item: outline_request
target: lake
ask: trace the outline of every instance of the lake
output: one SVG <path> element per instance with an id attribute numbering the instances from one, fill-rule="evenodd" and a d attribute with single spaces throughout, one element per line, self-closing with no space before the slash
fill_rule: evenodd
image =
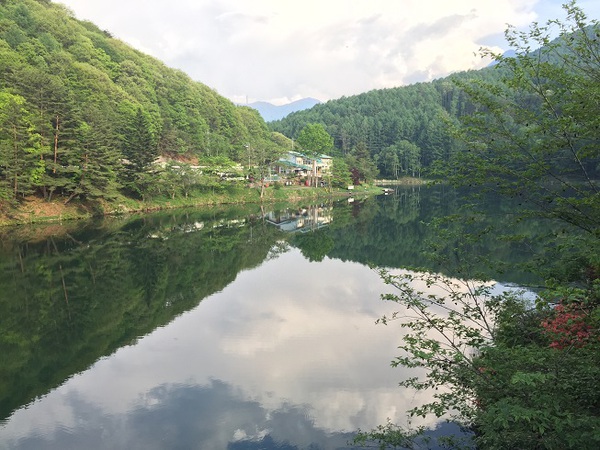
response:
<path id="1" fill-rule="evenodd" d="M 390 367 L 403 333 L 399 326 L 374 324 L 377 318 L 394 310 L 394 305 L 382 301 L 379 296 L 389 290 L 369 264 L 390 268 L 426 265 L 426 242 L 435 237 L 427 221 L 457 211 L 458 196 L 442 188 L 396 187 L 391 195 L 313 205 L 279 206 L 268 211 L 256 206 L 188 210 L 76 223 L 3 229 L 0 257 L 0 449 L 345 449 L 357 429 L 368 430 L 389 420 L 405 424 L 405 410 L 426 400 L 426 396 L 398 388 L 398 382 L 409 374 Z M 491 239 L 487 244 L 489 253 L 515 268 L 513 261 L 523 253 L 521 248 Z M 505 271 L 503 282 L 523 283 L 523 272 Z M 493 202 L 496 222 L 506 210 Z M 430 421 L 423 423 L 432 428 L 448 426 Z M 431 267 L 452 274 L 451 267 Z"/>

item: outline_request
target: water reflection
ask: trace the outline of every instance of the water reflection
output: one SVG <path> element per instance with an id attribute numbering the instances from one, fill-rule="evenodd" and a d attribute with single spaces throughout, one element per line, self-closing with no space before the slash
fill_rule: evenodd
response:
<path id="1" fill-rule="evenodd" d="M 40 229 L 27 239 L 18 233 L 3 240 L 0 253 L 0 421 L 0 448 L 81 448 L 161 448 L 243 449 L 266 448 L 344 448 L 350 432 L 382 424 L 389 418 L 402 424 L 406 409 L 427 400 L 397 388 L 397 381 L 406 375 L 388 366 L 400 341 L 399 328 L 375 326 L 374 321 L 393 307 L 378 300 L 384 289 L 378 276 L 365 265 L 368 261 L 384 266 L 424 265 L 423 243 L 433 233 L 423 223 L 437 215 L 449 213 L 453 205 L 438 189 L 425 193 L 413 188 L 385 198 L 275 212 L 264 221 L 262 211 L 208 210 L 146 216 L 134 220 L 112 221 L 71 230 Z M 283 223 L 294 218 L 294 229 L 311 229 L 310 233 L 283 233 L 269 222 Z M 491 241 L 491 249 L 501 256 L 513 250 Z"/>
<path id="2" fill-rule="evenodd" d="M 401 421 L 405 407 L 416 400 L 396 388 L 399 373 L 388 366 L 397 343 L 397 330 L 372 325 L 387 306 L 378 300 L 382 285 L 376 274 L 362 265 L 326 259 L 320 264 L 310 263 L 294 249 L 252 271 L 244 272 L 224 290 L 205 299 L 198 307 L 129 346 L 98 362 L 89 370 L 73 377 L 57 389 L 14 415 L 3 427 L 3 439 L 9 448 L 75 448 L 85 441 L 90 448 L 182 448 L 222 449 L 243 441 L 263 441 L 267 435 L 276 442 L 288 442 L 300 448 L 344 448 L 350 432 L 382 423 L 388 417 Z"/>
<path id="3" fill-rule="evenodd" d="M 107 414 L 95 405 L 77 397 L 75 393 L 64 399 L 66 409 L 70 408 L 78 414 L 75 425 L 58 427 L 54 430 L 47 430 L 45 434 L 23 436 L 18 442 L 17 447 L 27 449 L 106 448 L 139 449 L 190 448 L 205 449 L 247 448 L 249 443 L 261 443 L 260 448 L 281 448 L 277 442 L 296 442 L 292 448 L 306 448 L 309 444 L 316 448 L 345 448 L 349 436 L 341 434 L 332 436 L 317 428 L 302 408 L 285 405 L 274 411 L 267 410 L 258 402 L 242 398 L 234 388 L 216 380 L 207 385 L 172 385 L 158 386 L 147 393 L 134 409 L 120 414 Z"/>
<path id="4" fill-rule="evenodd" d="M 299 207 L 292 207 L 269 212 L 265 216 L 267 222 L 277 227 L 284 232 L 303 232 L 301 233 L 311 232 L 327 226 L 333 221 L 333 205 L 329 204 L 321 204 L 317 205 L 311 205 Z"/>

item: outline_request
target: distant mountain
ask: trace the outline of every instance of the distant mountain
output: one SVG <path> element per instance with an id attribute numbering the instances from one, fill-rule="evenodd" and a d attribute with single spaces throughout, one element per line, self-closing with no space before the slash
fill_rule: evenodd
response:
<path id="1" fill-rule="evenodd" d="M 504 52 L 502 56 L 505 58 L 513 58 L 517 56 L 517 54 L 515 50 L 511 49 L 505 52 Z M 495 66 L 498 62 L 494 60 L 487 66 L 490 67 Z"/>
<path id="2" fill-rule="evenodd" d="M 257 110 L 266 122 L 278 120 L 284 118 L 290 113 L 311 108 L 316 105 L 322 103 L 318 100 L 313 98 L 303 98 L 305 99 L 298 100 L 288 104 L 278 106 L 267 102 L 254 102 L 247 105 L 250 107 Z"/>

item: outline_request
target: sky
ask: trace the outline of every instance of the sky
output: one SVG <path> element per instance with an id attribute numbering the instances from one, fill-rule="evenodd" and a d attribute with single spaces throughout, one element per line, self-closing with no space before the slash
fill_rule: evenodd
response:
<path id="1" fill-rule="evenodd" d="M 477 55 L 483 46 L 501 52 L 508 49 L 502 35 L 508 23 L 524 31 L 534 20 L 540 23 L 565 16 L 560 6 L 565 0 L 240 0 L 104 0 L 100 2 L 88 0 L 59 0 L 79 19 L 91 21 L 117 38 L 177 69 L 181 69 L 196 81 L 204 83 L 232 101 L 239 103 L 266 101 L 279 105 L 307 97 L 323 101 L 379 89 L 433 80 L 457 71 L 482 68 L 490 62 Z M 596 0 L 579 0 L 578 4 L 592 20 L 600 18 L 600 3 Z"/>

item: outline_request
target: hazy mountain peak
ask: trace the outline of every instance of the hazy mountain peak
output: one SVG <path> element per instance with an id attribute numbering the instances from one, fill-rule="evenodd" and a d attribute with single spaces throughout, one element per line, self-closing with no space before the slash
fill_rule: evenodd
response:
<path id="1" fill-rule="evenodd" d="M 313 98 L 305 98 L 283 105 L 276 105 L 266 102 L 261 101 L 250 103 L 247 106 L 257 110 L 266 122 L 278 120 L 284 118 L 290 113 L 311 108 L 316 105 L 322 103 L 318 100 Z"/>

